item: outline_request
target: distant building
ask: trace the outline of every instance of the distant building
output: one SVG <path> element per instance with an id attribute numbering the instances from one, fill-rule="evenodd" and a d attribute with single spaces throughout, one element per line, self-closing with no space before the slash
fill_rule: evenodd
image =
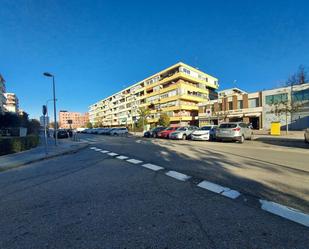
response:
<path id="1" fill-rule="evenodd" d="M 4 93 L 4 95 L 6 99 L 6 101 L 4 107 L 7 112 L 9 112 L 18 113 L 19 109 L 19 101 L 15 93 Z"/>
<path id="2" fill-rule="evenodd" d="M 45 124 L 48 128 L 49 126 L 49 117 L 47 116 L 41 116 L 40 119 L 40 126 L 43 127 L 44 127 L 44 117 L 45 119 Z"/>
<path id="3" fill-rule="evenodd" d="M 65 110 L 61 110 L 59 113 L 59 128 L 69 129 L 70 128 L 74 129 L 84 127 L 86 127 L 86 125 L 89 121 L 89 117 L 88 113 L 71 112 L 69 112 Z M 72 124 L 69 124 L 69 120 L 73 121 L 72 122 Z"/>
<path id="4" fill-rule="evenodd" d="M 5 81 L 1 74 L 0 75 L 0 113 L 3 113 L 5 110 L 4 106 L 6 102 L 5 95 L 4 95 L 6 91 L 5 85 Z"/>

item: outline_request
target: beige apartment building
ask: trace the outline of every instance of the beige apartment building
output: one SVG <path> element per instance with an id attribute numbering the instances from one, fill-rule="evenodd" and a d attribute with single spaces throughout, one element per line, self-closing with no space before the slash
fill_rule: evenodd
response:
<path id="1" fill-rule="evenodd" d="M 88 113 L 70 112 L 69 112 L 65 110 L 61 110 L 59 113 L 59 128 L 63 129 L 67 129 L 71 128 L 73 129 L 85 127 L 89 121 L 89 117 Z M 70 119 L 72 123 L 70 125 L 69 122 Z"/>
<path id="2" fill-rule="evenodd" d="M 6 111 L 9 112 L 18 113 L 19 109 L 19 101 L 15 93 L 5 93 L 4 96 L 5 94 L 6 101 L 4 106 Z"/>
<path id="3" fill-rule="evenodd" d="M 178 63 L 132 85 L 106 98 L 95 103 L 89 107 L 89 119 L 92 124 L 102 123 L 105 126 L 123 126 L 132 124 L 138 117 L 138 109 L 141 107 L 147 108 L 151 111 L 148 120 L 149 125 L 157 123 L 161 114 L 166 113 L 170 118 L 171 124 L 179 124 L 183 125 L 190 124 L 198 124 L 198 104 L 209 100 L 216 96 L 215 90 L 219 87 L 218 79 L 195 68 L 181 62 Z"/>
<path id="4" fill-rule="evenodd" d="M 5 81 L 1 74 L 0 75 L 0 114 L 4 112 L 5 111 L 5 107 L 4 106 L 6 102 L 5 93 L 6 92 Z"/>

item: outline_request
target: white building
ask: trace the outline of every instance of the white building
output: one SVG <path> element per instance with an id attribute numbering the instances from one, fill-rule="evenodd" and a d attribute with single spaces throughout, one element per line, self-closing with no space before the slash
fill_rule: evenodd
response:
<path id="1" fill-rule="evenodd" d="M 309 83 L 306 84 L 298 85 L 291 87 L 285 87 L 268 90 L 263 91 L 262 97 L 263 115 L 263 129 L 270 129 L 271 123 L 275 121 L 280 121 L 282 128 L 285 129 L 288 123 L 289 129 L 298 130 L 304 129 L 309 127 Z"/>
<path id="2" fill-rule="evenodd" d="M 18 113 L 19 109 L 19 101 L 15 93 L 4 93 L 4 95 L 6 99 L 6 101 L 4 107 L 7 112 L 9 112 Z"/>

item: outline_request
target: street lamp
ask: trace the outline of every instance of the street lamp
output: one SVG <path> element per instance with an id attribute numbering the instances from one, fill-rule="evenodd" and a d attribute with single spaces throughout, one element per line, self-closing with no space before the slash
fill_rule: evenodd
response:
<path id="1" fill-rule="evenodd" d="M 50 73 L 46 72 L 42 74 L 47 77 L 52 77 L 53 89 L 53 94 L 54 110 L 54 126 L 55 134 L 54 132 L 55 136 L 55 146 L 57 146 L 57 127 L 58 129 L 57 125 L 56 110 L 56 104 L 55 87 L 55 79 L 54 75 L 53 75 Z"/>

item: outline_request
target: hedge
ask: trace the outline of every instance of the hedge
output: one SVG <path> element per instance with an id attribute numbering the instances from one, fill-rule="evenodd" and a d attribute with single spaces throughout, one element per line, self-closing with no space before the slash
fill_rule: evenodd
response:
<path id="1" fill-rule="evenodd" d="M 19 152 L 33 148 L 39 145 L 39 136 L 35 135 L 29 135 L 25 137 L 0 137 L 0 155 L 4 155 Z"/>

